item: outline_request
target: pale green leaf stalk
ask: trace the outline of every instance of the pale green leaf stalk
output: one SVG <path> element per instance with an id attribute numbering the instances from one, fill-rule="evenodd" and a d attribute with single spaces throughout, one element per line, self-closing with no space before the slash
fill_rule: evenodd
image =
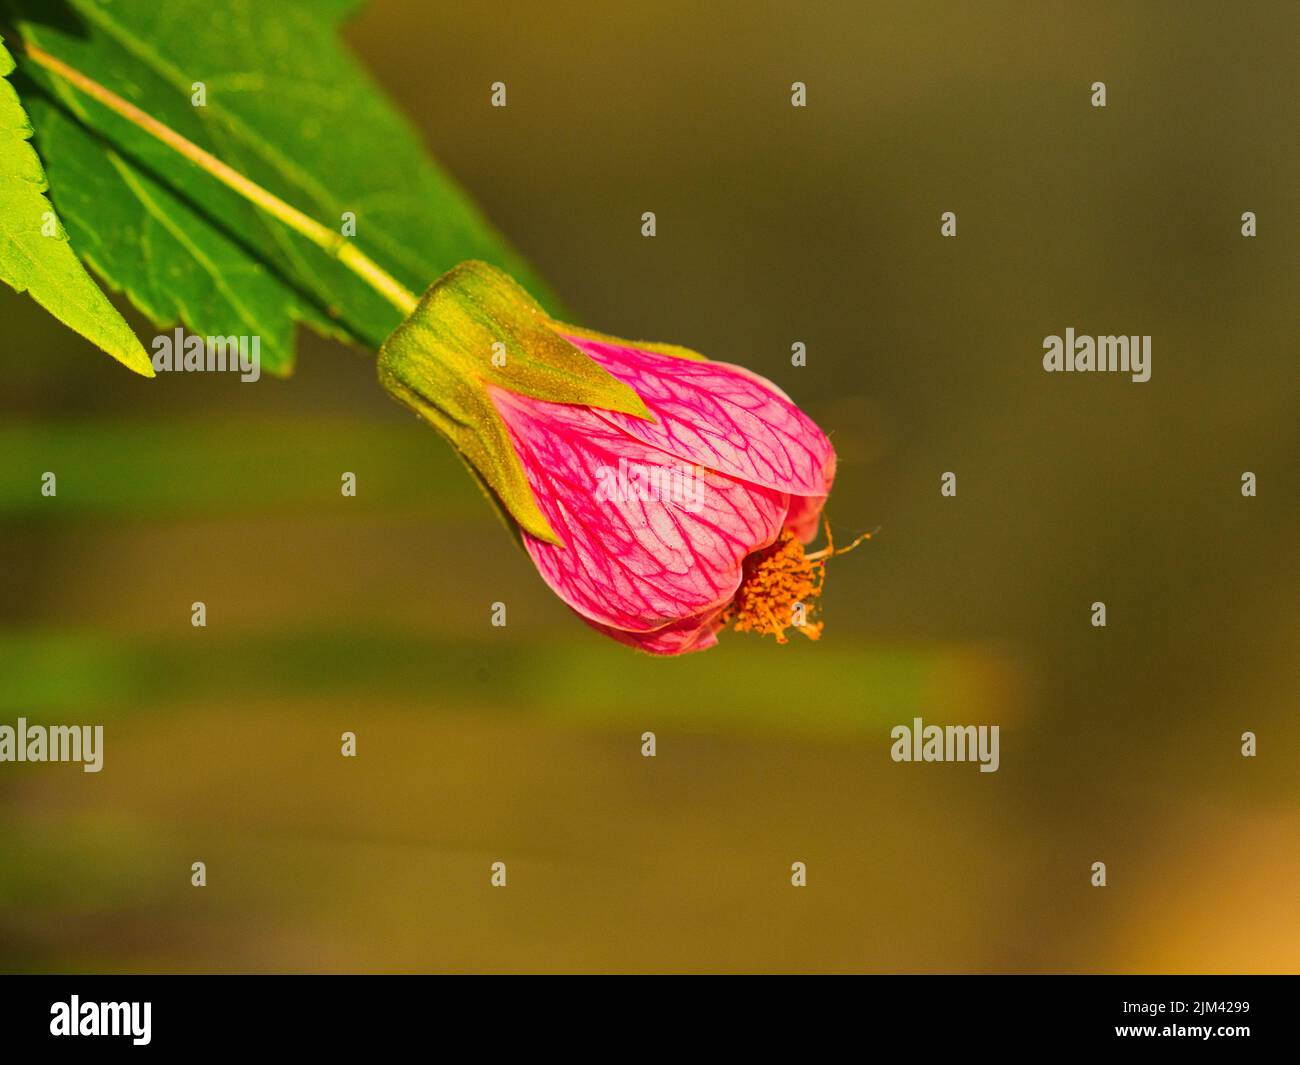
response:
<path id="1" fill-rule="evenodd" d="M 0 37 L 0 279 L 19 292 L 25 292 L 59 320 L 135 372 L 151 378 L 154 374 L 148 355 L 133 331 L 81 263 L 53 212 L 53 206 L 45 194 L 48 185 L 42 165 L 30 143 L 33 130 L 25 110 L 7 76 L 14 71 L 14 62 Z"/>
<path id="2" fill-rule="evenodd" d="M 483 259 L 504 268 L 547 303 L 547 289 L 429 154 L 419 135 L 389 101 L 339 37 L 342 20 L 360 5 L 353 0 L 24 0 L 0 0 L 0 20 L 16 28 L 10 43 L 22 78 L 17 83 L 74 250 L 160 330 L 180 322 L 197 335 L 253 334 L 261 338 L 262 371 L 275 376 L 291 373 L 299 326 L 374 351 L 404 315 L 403 292 L 416 293 L 462 259 Z M 235 184 L 211 166 L 212 157 L 245 180 Z M 267 209 L 273 199 L 295 211 Z"/>

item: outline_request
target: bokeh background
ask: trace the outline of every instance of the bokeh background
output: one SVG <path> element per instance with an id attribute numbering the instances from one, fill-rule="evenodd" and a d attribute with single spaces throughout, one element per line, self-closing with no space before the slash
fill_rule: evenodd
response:
<path id="1" fill-rule="evenodd" d="M 591 328 L 682 343 L 771 376 L 833 434 L 841 469 L 829 511 L 839 538 L 879 527 L 877 538 L 831 565 L 820 644 L 727 635 L 715 651 L 669 662 L 636 655 L 591 633 L 545 590 L 442 441 L 381 393 L 370 356 L 304 335 L 295 377 L 249 385 L 204 374 L 135 378 L 8 290 L 0 293 L 0 721 L 104 722 L 106 768 L 0 765 L 0 968 L 23 971 L 1295 971 L 1300 965 L 1300 598 L 1297 593 L 1296 151 L 1298 14 L 1295 4 L 434 3 L 374 0 L 347 37 L 448 167 Z M 1066 329 L 1153 335 L 1153 379 L 1043 374 L 1041 340 Z M 1001 725 L 1001 769 L 891 763 L 889 728 L 912 720 Z M 358 733 L 359 758 L 339 757 L 341 731 Z M 509 888 L 488 886 L 494 860 L 508 862 Z M 938 236 L 944 210 L 958 212 L 958 239 Z M 58 471 L 58 498 L 39 496 L 42 471 Z M 509 107 L 487 106 L 494 80 L 508 83 Z M 639 756 L 642 731 L 658 733 L 658 758 Z M 792 861 L 808 863 L 808 888 L 789 886 Z M 808 83 L 808 108 L 790 107 L 792 81 Z M 192 601 L 208 603 L 208 628 L 190 627 Z M 1107 602 L 1108 628 L 1089 626 L 1092 601 Z M 1239 495 L 1243 470 L 1258 474 L 1259 498 Z M 508 627 L 489 626 L 491 602 L 508 603 Z M 944 470 L 958 472 L 959 496 L 940 498 Z M 1258 758 L 1240 756 L 1242 731 L 1258 733 Z M 343 470 L 357 472 L 358 498 L 339 495 Z M 207 862 L 209 887 L 189 886 L 194 860 Z M 1258 213 L 1257 238 L 1239 235 L 1242 211 Z M 639 236 L 644 210 L 658 213 L 658 237 Z M 1108 86 L 1106 110 L 1088 105 L 1094 80 Z M 807 344 L 808 366 L 790 367 L 792 342 Z M 1090 863 L 1101 860 L 1110 884 L 1090 887 Z"/>

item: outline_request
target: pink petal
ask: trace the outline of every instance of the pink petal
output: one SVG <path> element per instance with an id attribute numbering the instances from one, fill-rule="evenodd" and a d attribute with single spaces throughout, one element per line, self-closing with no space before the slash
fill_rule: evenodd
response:
<path id="1" fill-rule="evenodd" d="M 744 481 L 793 495 L 826 496 L 834 474 L 834 452 L 826 435 L 773 384 L 749 370 L 723 363 L 685 359 L 567 335 L 568 340 L 637 392 L 657 421 L 651 422 L 618 412 L 599 411 L 600 416 L 636 438 L 659 449 Z"/>
<path id="2" fill-rule="evenodd" d="M 820 528 L 821 513 L 826 497 L 792 496 L 784 527 L 806 545 L 816 539 Z"/>
<path id="3" fill-rule="evenodd" d="M 699 616 L 688 618 L 649 632 L 632 632 L 602 625 L 584 618 L 591 625 L 607 635 L 623 643 L 649 653 L 661 655 L 675 655 L 707 649 L 717 644 L 717 633 L 721 626 L 721 615 L 724 608 L 715 608 Z"/>
<path id="4" fill-rule="evenodd" d="M 524 535 L 525 546 L 549 586 L 570 606 L 591 622 L 632 633 L 649 633 L 718 610 L 730 601 L 743 578 L 742 562 L 750 552 L 770 544 L 780 532 L 788 509 L 788 496 L 694 466 L 630 436 L 587 407 L 544 402 L 489 386 L 491 397 L 507 425 L 534 494 L 564 548 Z M 629 478 L 639 470 L 687 473 L 691 492 L 664 492 L 660 499 L 604 498 L 599 486 L 610 486 L 622 459 Z M 663 640 L 678 638 L 665 632 Z"/>

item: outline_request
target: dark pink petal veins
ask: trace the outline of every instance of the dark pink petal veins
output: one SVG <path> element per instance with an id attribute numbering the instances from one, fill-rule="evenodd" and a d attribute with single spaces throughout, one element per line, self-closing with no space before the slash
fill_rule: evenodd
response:
<path id="1" fill-rule="evenodd" d="M 705 626 L 705 615 L 729 602 L 742 580 L 742 562 L 749 553 L 771 543 L 781 531 L 790 501 L 785 494 L 734 479 L 694 465 L 636 439 L 587 407 L 549 403 L 490 387 L 491 397 L 506 423 L 538 503 L 564 548 L 524 535 L 525 546 L 549 586 L 570 606 L 592 622 L 633 633 L 646 633 L 696 617 Z"/>
<path id="2" fill-rule="evenodd" d="M 600 416 L 634 437 L 661 450 L 748 482 L 792 495 L 826 496 L 834 474 L 834 452 L 825 434 L 774 385 L 750 371 L 724 363 L 690 360 L 571 336 L 565 338 L 582 349 L 610 373 L 634 389 L 657 420 L 652 422 L 617 412 L 599 411 Z"/>

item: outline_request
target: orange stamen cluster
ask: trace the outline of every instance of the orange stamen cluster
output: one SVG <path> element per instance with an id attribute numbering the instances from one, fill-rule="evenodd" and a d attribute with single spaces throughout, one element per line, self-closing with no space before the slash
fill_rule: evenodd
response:
<path id="1" fill-rule="evenodd" d="M 735 597 L 723 615 L 723 624 L 731 624 L 737 632 L 754 632 L 773 635 L 781 645 L 789 642 L 785 632 L 792 626 L 814 641 L 821 636 L 823 622 L 813 619 L 816 598 L 821 594 L 824 577 L 825 556 L 813 558 L 806 554 L 802 543 L 787 530 L 774 544 L 750 557 L 745 564 L 745 576 Z"/>
<path id="2" fill-rule="evenodd" d="M 755 632 L 773 635 L 780 644 L 787 644 L 786 630 L 793 627 L 812 640 L 820 639 L 824 623 L 813 616 L 818 606 L 815 602 L 822 592 L 826 560 L 853 551 L 860 543 L 872 539 L 874 533 L 863 533 L 846 547 L 835 549 L 829 525 L 825 523 L 827 546 L 813 553 L 806 553 L 803 545 L 790 531 L 784 531 L 772 545 L 750 556 L 745 563 L 745 574 L 737 594 L 722 615 L 722 624 L 731 624 L 737 632 Z"/>

